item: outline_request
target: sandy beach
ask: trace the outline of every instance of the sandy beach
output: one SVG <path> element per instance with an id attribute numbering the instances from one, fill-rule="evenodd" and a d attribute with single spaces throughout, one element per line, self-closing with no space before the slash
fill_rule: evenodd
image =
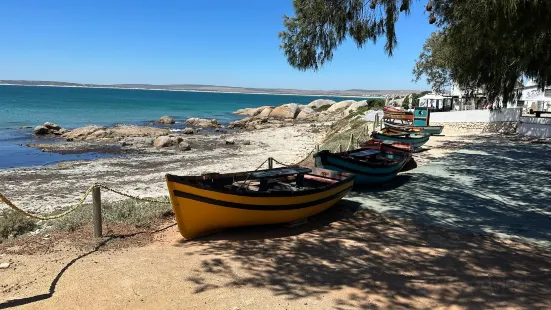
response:
<path id="1" fill-rule="evenodd" d="M 285 309 L 469 309 L 477 308 L 526 309 L 551 307 L 548 296 L 551 292 L 551 246 L 544 241 L 551 239 L 548 223 L 549 207 L 544 203 L 550 194 L 539 181 L 518 185 L 531 173 L 540 179 L 551 171 L 543 157 L 536 157 L 535 152 L 547 152 L 550 146 L 519 137 L 481 133 L 483 125 L 447 125 L 443 136 L 432 137 L 424 151 L 414 155 L 419 168 L 401 174 L 397 182 L 364 192 L 354 192 L 335 207 L 310 219 L 307 224 L 292 228 L 283 226 L 239 228 L 190 241 L 183 240 L 170 217 L 153 230 L 129 230 L 105 222 L 108 236 L 98 243 L 91 238 L 91 227 L 84 227 L 72 233 L 53 233 L 2 245 L 0 259 L 11 263 L 10 269 L 2 270 L 0 308 L 19 306 L 30 309 L 77 308 L 93 304 L 102 309 L 134 308 Z M 132 158 L 101 159 L 96 161 L 63 163 L 58 167 L 2 171 L 2 177 L 8 180 L 7 192 L 19 203 L 44 211 L 50 206 L 72 203 L 90 182 L 102 182 L 129 193 L 147 196 L 163 196 L 167 193 L 162 177 L 165 172 L 188 174 L 212 171 L 233 171 L 253 168 L 264 161 L 267 154 L 285 162 L 298 162 L 323 138 L 324 132 L 308 125 L 296 125 L 236 134 L 236 145 L 217 148 L 208 153 L 154 153 Z M 539 168 L 522 174 L 510 161 L 520 148 L 531 155 L 529 160 Z M 494 179 L 495 184 L 487 184 L 485 176 L 508 168 L 518 181 L 505 186 Z M 518 216 L 523 216 L 530 220 L 519 230 Z M 511 159 L 480 158 L 496 153 Z M 469 168 L 457 156 L 473 159 Z M 540 192 L 529 200 L 526 195 L 540 188 Z M 39 197 L 45 204 L 34 204 Z M 250 140 L 250 146 L 238 141 Z M 446 158 L 455 162 L 455 169 Z"/>
<path id="2" fill-rule="evenodd" d="M 297 125 L 288 127 L 274 128 L 228 135 L 194 136 L 189 143 L 199 143 L 204 147 L 185 152 L 179 152 L 172 150 L 152 150 L 145 153 L 113 158 L 84 161 L 61 162 L 53 166 L 0 170 L 3 185 L 2 192 L 16 203 L 36 212 L 46 213 L 58 209 L 62 209 L 74 204 L 92 183 L 101 183 L 132 195 L 155 197 L 168 195 L 164 175 L 168 173 L 179 175 L 195 175 L 208 172 L 224 172 L 254 170 L 270 156 L 284 163 L 295 163 L 303 159 L 323 137 L 324 133 L 307 124 Z M 121 199 L 125 198 L 111 193 L 105 193 L 105 199 Z M 235 139 L 235 145 L 226 145 L 226 138 Z"/>

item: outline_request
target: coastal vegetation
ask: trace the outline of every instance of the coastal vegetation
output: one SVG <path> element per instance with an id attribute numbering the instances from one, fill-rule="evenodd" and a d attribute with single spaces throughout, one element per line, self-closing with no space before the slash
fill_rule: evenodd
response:
<path id="1" fill-rule="evenodd" d="M 432 0 L 427 3 L 428 23 L 437 25 L 438 29 L 427 41 L 413 71 L 417 81 L 425 75 L 437 92 L 454 83 L 466 90 L 483 89 L 492 100 L 500 96 L 505 103 L 514 98 L 514 90 L 521 78 L 534 79 L 541 90 L 551 82 L 551 54 L 546 51 L 551 44 L 551 21 L 547 18 L 551 13 L 551 1 L 506 0 L 502 1 L 454 0 Z M 398 43 L 394 27 L 400 17 L 410 14 L 412 6 L 419 3 L 411 0 L 347 0 L 343 1 L 309 0 L 293 0 L 295 17 L 284 16 L 285 30 L 279 34 L 282 48 L 290 65 L 300 70 L 316 70 L 332 59 L 336 48 L 350 37 L 361 49 L 368 41 L 375 42 L 382 36 L 386 39 L 385 50 L 390 57 Z"/>
<path id="2" fill-rule="evenodd" d="M 0 211 L 0 244 L 4 241 L 9 238 L 14 238 L 37 229 L 37 221 L 34 220 L 18 212 L 11 210 L 5 210 Z"/>
<path id="3" fill-rule="evenodd" d="M 85 204 L 67 216 L 47 222 L 40 222 L 13 210 L 2 210 L 0 213 L 0 243 L 10 239 L 16 238 L 33 231 L 40 229 L 44 232 L 50 232 L 61 231 L 72 232 L 87 225 L 92 225 L 92 204 Z M 137 201 L 133 199 L 127 199 L 119 201 L 105 201 L 102 205 L 102 215 L 105 222 L 111 224 L 119 224 L 130 225 L 136 228 L 143 228 L 148 229 L 153 227 L 161 220 L 173 215 L 171 207 L 167 196 L 165 198 L 166 202 L 149 202 Z M 52 213 L 55 214 L 62 211 Z"/>

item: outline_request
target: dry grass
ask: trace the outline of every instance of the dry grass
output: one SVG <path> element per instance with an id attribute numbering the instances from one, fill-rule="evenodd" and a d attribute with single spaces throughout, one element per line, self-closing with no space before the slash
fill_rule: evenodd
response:
<path id="1" fill-rule="evenodd" d="M 152 227 L 157 219 L 173 214 L 171 207 L 167 196 L 166 203 L 154 203 L 139 201 L 131 199 L 113 202 L 104 202 L 102 205 L 103 222 L 110 223 L 129 224 L 141 228 L 148 228 Z M 53 228 L 58 230 L 73 231 L 84 225 L 92 223 L 92 210 L 91 205 L 86 205 L 67 216 L 53 222 Z"/>

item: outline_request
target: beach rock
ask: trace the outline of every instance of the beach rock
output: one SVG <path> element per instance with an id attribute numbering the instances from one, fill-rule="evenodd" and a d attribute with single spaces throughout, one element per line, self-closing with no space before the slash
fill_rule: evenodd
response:
<path id="1" fill-rule="evenodd" d="M 9 262 L 3 262 L 5 263 L 0 263 L 0 269 L 6 269 L 10 267 L 11 263 Z"/>
<path id="2" fill-rule="evenodd" d="M 335 121 L 341 119 L 344 115 L 341 113 L 324 111 L 324 112 L 319 113 L 317 116 L 317 120 L 318 122 L 322 122 Z"/>
<path id="3" fill-rule="evenodd" d="M 299 120 L 312 121 L 317 119 L 317 114 L 311 107 L 307 106 L 302 106 L 301 109 L 300 113 L 297 115 L 296 119 Z"/>
<path id="4" fill-rule="evenodd" d="M 40 125 L 41 126 L 36 126 L 34 129 L 34 134 L 37 135 L 42 135 L 49 134 L 50 132 L 50 131 L 47 127 Z"/>
<path id="5" fill-rule="evenodd" d="M 190 118 L 185 121 L 186 125 L 190 126 L 203 127 L 207 127 L 205 128 L 211 127 L 215 128 L 220 126 L 220 125 L 216 119 L 208 119 L 194 118 Z"/>
<path id="6" fill-rule="evenodd" d="M 92 125 L 94 126 L 88 126 L 77 128 L 68 132 L 64 134 L 63 133 L 63 137 L 67 139 L 80 140 L 85 140 L 87 136 L 99 130 L 105 130 L 106 128 L 107 127 L 100 126 L 96 126 Z"/>
<path id="7" fill-rule="evenodd" d="M 345 111 L 345 114 L 349 114 L 356 111 L 359 108 L 365 106 L 369 105 L 368 104 L 366 100 L 361 100 L 363 101 L 359 101 L 355 102 L 348 107 Z"/>
<path id="8" fill-rule="evenodd" d="M 157 121 L 156 121 L 157 123 L 162 124 L 174 124 L 175 122 L 175 121 L 172 117 L 168 116 L 163 116 Z"/>
<path id="9" fill-rule="evenodd" d="M 244 140 L 243 143 L 243 145 L 250 145 L 251 143 L 251 141 L 249 140 Z"/>
<path id="10" fill-rule="evenodd" d="M 268 108 L 272 109 L 274 107 L 268 106 L 261 106 L 263 107 L 253 108 L 246 108 L 235 111 L 235 112 L 232 113 L 238 115 L 252 116 L 256 116 L 263 112 L 264 110 Z"/>
<path id="11" fill-rule="evenodd" d="M 182 133 L 185 134 L 194 134 L 195 132 L 193 128 L 192 128 L 187 127 L 183 129 Z"/>
<path id="12" fill-rule="evenodd" d="M 319 108 L 323 106 L 329 105 L 331 106 L 335 104 L 336 102 L 332 100 L 322 99 L 317 99 L 308 104 L 307 106 L 314 108 Z"/>
<path id="13" fill-rule="evenodd" d="M 57 124 L 50 122 L 46 122 L 42 125 L 50 130 L 52 130 L 56 131 L 61 129 L 61 126 L 57 125 Z"/>
<path id="14" fill-rule="evenodd" d="M 341 101 L 334 104 L 328 109 L 326 110 L 329 112 L 333 112 L 341 109 L 345 109 L 352 105 L 354 103 L 356 103 L 356 101 L 352 100 L 343 100 L 345 101 Z"/>
<path id="15" fill-rule="evenodd" d="M 172 141 L 173 144 L 176 145 L 180 143 L 184 140 L 182 137 L 176 136 L 172 136 L 174 137 L 170 137 Z"/>
<path id="16" fill-rule="evenodd" d="M 272 113 L 273 109 L 274 108 L 268 107 L 267 107 L 263 109 L 261 113 L 258 114 L 258 117 L 265 118 L 270 117 L 268 116 Z"/>
<path id="17" fill-rule="evenodd" d="M 172 141 L 170 137 L 166 136 L 161 136 L 156 138 L 153 145 L 158 148 L 171 146 L 173 142 Z"/>
<path id="18" fill-rule="evenodd" d="M 178 148 L 183 151 L 187 151 L 192 149 L 191 148 L 189 144 L 187 142 L 183 141 L 178 144 Z"/>
<path id="19" fill-rule="evenodd" d="M 233 139 L 226 139 L 225 142 L 225 144 L 229 145 L 233 145 L 235 144 L 235 140 Z"/>
<path id="20" fill-rule="evenodd" d="M 235 121 L 230 123 L 228 127 L 231 129 L 237 128 L 238 129 L 244 129 L 247 125 L 248 122 L 254 118 L 251 117 L 247 117 L 240 120 Z"/>
<path id="21" fill-rule="evenodd" d="M 269 117 L 279 119 L 293 119 L 297 116 L 300 111 L 299 109 L 299 105 L 295 103 L 291 103 L 289 104 L 285 104 L 281 106 L 277 107 L 270 113 Z"/>
<path id="22" fill-rule="evenodd" d="M 85 139 L 86 140 L 96 140 L 104 138 L 108 138 L 110 136 L 110 132 L 109 129 L 99 129 L 101 130 L 97 130 L 89 134 Z"/>
<path id="23" fill-rule="evenodd" d="M 240 109 L 234 112 L 232 112 L 232 114 L 237 115 L 242 115 L 253 116 L 253 115 L 257 108 L 243 108 L 245 109 Z"/>
<path id="24" fill-rule="evenodd" d="M 29 126 L 23 126 L 19 127 L 19 129 L 30 129 L 33 127 Z"/>
<path id="25" fill-rule="evenodd" d="M 124 125 L 120 126 L 116 126 L 109 128 L 110 130 L 111 137 L 117 138 L 126 137 L 156 137 L 170 134 L 170 130 L 161 128 L 150 127 L 144 126 L 135 126 Z"/>

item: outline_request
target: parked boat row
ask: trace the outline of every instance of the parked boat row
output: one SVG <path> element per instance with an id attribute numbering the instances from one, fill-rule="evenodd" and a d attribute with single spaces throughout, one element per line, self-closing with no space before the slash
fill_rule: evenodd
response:
<path id="1" fill-rule="evenodd" d="M 422 130 L 407 127 L 387 127 L 371 134 L 373 139 L 360 143 L 360 148 L 341 152 L 320 151 L 314 154 L 314 167 L 303 167 L 297 166 L 223 174 L 216 173 L 197 176 L 179 176 L 167 174 L 166 180 L 172 205 L 180 232 L 184 238 L 193 238 L 231 227 L 287 223 L 299 221 L 321 212 L 334 205 L 343 198 L 355 187 L 366 186 L 385 183 L 393 179 L 412 161 L 412 153 L 427 142 L 431 136 Z M 398 115 L 398 111 L 391 111 L 393 115 Z"/>

